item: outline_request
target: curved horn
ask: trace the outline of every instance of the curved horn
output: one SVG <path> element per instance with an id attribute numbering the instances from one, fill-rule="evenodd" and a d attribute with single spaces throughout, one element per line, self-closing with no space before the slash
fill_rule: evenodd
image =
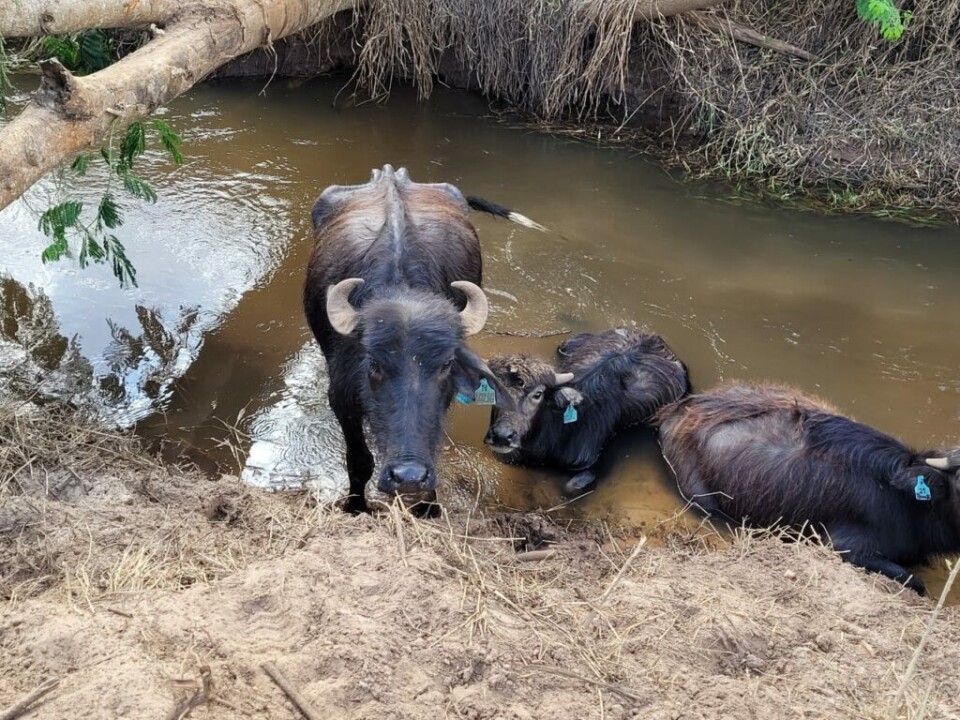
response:
<path id="1" fill-rule="evenodd" d="M 926 458 L 925 461 L 929 466 L 942 470 L 948 470 L 951 466 L 948 458 L 945 457 L 941 458 Z"/>
<path id="2" fill-rule="evenodd" d="M 468 336 L 478 333 L 485 325 L 489 309 L 488 302 L 484 293 L 480 287 L 470 281 L 454 281 L 450 286 L 459 290 L 467 296 L 467 303 L 465 307 L 460 313 L 464 336 Z"/>
<path id="3" fill-rule="evenodd" d="M 365 281 L 361 278 L 348 278 L 328 288 L 327 293 L 327 304 L 326 309 L 328 318 L 333 328 L 342 335 L 350 335 L 355 329 L 359 320 L 358 314 L 349 301 L 349 296 L 354 289 L 363 285 Z"/>
<path id="4" fill-rule="evenodd" d="M 563 385 L 568 383 L 572 381 L 575 377 L 573 373 L 554 373 L 554 380 L 556 385 Z"/>

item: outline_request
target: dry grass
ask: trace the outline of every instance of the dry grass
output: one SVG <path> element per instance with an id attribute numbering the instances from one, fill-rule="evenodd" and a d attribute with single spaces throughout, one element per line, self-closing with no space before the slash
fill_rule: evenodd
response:
<path id="1" fill-rule="evenodd" d="M 557 0 L 518 3 L 514 0 L 385 0 L 368 5 L 358 26 L 357 81 L 375 98 L 383 97 L 397 78 L 412 78 L 427 96 L 437 75 L 454 62 L 486 93 L 556 129 L 576 124 L 575 134 L 652 149 L 694 175 L 728 180 L 744 191 L 760 190 L 786 200 L 815 197 L 831 208 L 922 219 L 924 211 L 960 216 L 957 188 L 960 158 L 960 0 L 918 0 L 908 4 L 914 15 L 902 40 L 890 44 L 857 17 L 852 0 L 735 0 L 710 11 L 815 54 L 820 61 L 810 62 L 736 42 L 692 13 L 652 23 L 632 23 L 639 0 L 596 2 Z"/>
<path id="2" fill-rule="evenodd" d="M 572 530 L 539 515 L 413 517 L 400 503 L 384 506 L 376 516 L 350 517 L 330 507 L 314 507 L 301 495 L 250 491 L 233 478 L 209 480 L 143 456 L 132 439 L 92 429 L 51 408 L 18 411 L 5 406 L 0 413 L 0 477 L 6 479 L 0 505 L 0 589 L 6 601 L 0 627 L 0 673 L 15 683 L 0 690 L 0 706 L 32 689 L 41 675 L 70 678 L 38 717 L 61 717 L 73 704 L 144 705 L 123 715 L 161 717 L 179 702 L 156 677 L 182 678 L 191 667 L 207 667 L 227 704 L 222 717 L 259 716 L 268 691 L 251 669 L 274 660 L 325 716 L 381 716 L 391 707 L 397 717 L 597 717 L 675 717 L 694 703 L 705 717 L 786 717 L 945 718 L 956 694 L 955 668 L 960 639 L 955 607 L 930 620 L 930 603 L 838 561 L 832 552 L 804 541 L 786 544 L 776 534 L 739 530 L 727 541 L 707 523 L 697 527 L 678 519 L 642 535 L 600 524 Z M 767 712 L 784 693 L 791 699 L 779 714 Z M 148 688 L 131 701 L 125 687 Z M 74 472 L 78 486 L 59 483 Z"/>
<path id="3" fill-rule="evenodd" d="M 0 541 L 0 596 L 13 603 L 52 589 L 85 606 L 151 590 L 182 589 L 233 574 L 254 560 L 293 548 L 306 535 L 341 517 L 334 509 L 318 507 L 304 494 L 258 495 L 230 476 L 213 482 L 190 472 L 168 467 L 143 452 L 137 440 L 129 435 L 102 430 L 59 406 L 41 407 L 6 402 L 0 405 Z"/>

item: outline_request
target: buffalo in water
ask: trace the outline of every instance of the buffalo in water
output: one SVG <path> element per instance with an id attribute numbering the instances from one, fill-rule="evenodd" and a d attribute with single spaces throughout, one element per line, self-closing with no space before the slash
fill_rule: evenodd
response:
<path id="1" fill-rule="evenodd" d="M 442 435 L 444 413 L 456 392 L 507 404 L 511 399 L 484 362 L 466 346 L 463 339 L 482 330 L 488 314 L 487 299 L 480 287 L 482 265 L 479 238 L 468 216 L 471 207 L 539 228 L 528 219 L 479 198 L 466 198 L 451 184 L 423 184 L 412 182 L 406 170 L 385 166 L 363 185 L 327 187 L 312 206 L 315 245 L 308 266 L 304 292 L 304 313 L 326 360 L 329 373 L 328 401 L 343 430 L 350 487 L 346 510 L 354 512 L 366 511 L 365 486 L 373 473 L 374 461 L 363 432 L 366 419 L 382 465 L 376 485 L 387 494 L 414 492 L 434 500 L 437 478 L 435 466 Z"/>
<path id="2" fill-rule="evenodd" d="M 584 333 L 572 336 L 560 345 L 558 366 L 522 355 L 492 358 L 489 367 L 509 390 L 517 407 L 511 409 L 494 408 L 485 442 L 507 462 L 558 468 L 572 475 L 564 486 L 567 493 L 583 492 L 596 481 L 594 467 L 603 448 L 618 430 L 636 424 L 650 422 L 662 406 L 675 401 L 690 391 L 687 370 L 661 337 L 643 328 L 617 327 L 598 334 Z"/>
<path id="3" fill-rule="evenodd" d="M 884 575 L 925 595 L 925 586 L 904 567 L 927 561 L 934 556 L 960 552 L 960 447 L 945 451 L 916 451 L 891 436 L 845 417 L 828 405 L 790 388 L 733 384 L 686 398 L 661 410 L 660 440 L 664 456 L 673 468 L 681 494 L 708 514 L 756 527 L 780 526 L 821 531 L 847 562 Z"/>

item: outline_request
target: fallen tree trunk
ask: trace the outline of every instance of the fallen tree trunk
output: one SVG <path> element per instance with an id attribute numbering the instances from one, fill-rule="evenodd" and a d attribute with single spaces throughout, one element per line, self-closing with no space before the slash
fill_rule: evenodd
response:
<path id="1" fill-rule="evenodd" d="M 124 28 L 141 27 L 157 22 L 168 21 L 179 13 L 184 4 L 176 0 L 99 0 L 95 2 L 71 0 L 4 0 L 0 5 L 0 34 L 6 38 L 73 33 L 95 28 Z"/>
<path id="2" fill-rule="evenodd" d="M 105 142 L 112 134 L 119 135 L 129 124 L 176 98 L 228 60 L 311 26 L 340 11 L 356 7 L 359 0 L 234 0 L 225 4 L 207 4 L 169 25 L 165 33 L 120 61 L 88 77 L 75 77 L 54 60 L 43 64 L 42 86 L 31 103 L 0 134 L 0 209 L 8 205 L 65 158 Z"/>

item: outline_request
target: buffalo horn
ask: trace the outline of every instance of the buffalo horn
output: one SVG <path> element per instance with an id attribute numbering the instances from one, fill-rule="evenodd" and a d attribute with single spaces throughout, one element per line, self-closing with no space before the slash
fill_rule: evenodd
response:
<path id="1" fill-rule="evenodd" d="M 942 470 L 946 470 L 950 469 L 950 463 L 948 459 L 944 457 L 942 458 L 929 458 L 925 459 L 926 464 L 932 467 Z"/>
<path id="2" fill-rule="evenodd" d="M 466 281 L 454 281 L 450 286 L 466 294 L 467 301 L 466 306 L 460 313 L 464 336 L 469 336 L 477 333 L 484 327 L 488 313 L 488 302 L 482 289 L 472 282 Z"/>
<path id="3" fill-rule="evenodd" d="M 556 385 L 563 385 L 572 381 L 575 377 L 573 373 L 555 373 L 555 377 L 554 379 Z"/>
<path id="4" fill-rule="evenodd" d="M 342 335 L 350 335 L 355 329 L 359 320 L 358 313 L 349 301 L 349 296 L 354 289 L 364 284 L 363 278 L 348 278 L 328 288 L 327 293 L 327 316 L 333 328 Z"/>

